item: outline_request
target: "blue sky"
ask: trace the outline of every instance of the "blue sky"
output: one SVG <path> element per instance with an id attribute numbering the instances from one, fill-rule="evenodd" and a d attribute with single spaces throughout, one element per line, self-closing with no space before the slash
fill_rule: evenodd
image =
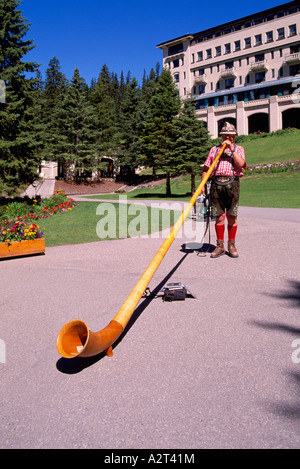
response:
<path id="1" fill-rule="evenodd" d="M 110 71 L 116 73 L 119 78 L 122 70 L 126 78 L 128 70 L 141 84 L 144 71 L 148 74 L 158 61 L 162 65 L 162 51 L 156 47 L 158 44 L 189 33 L 194 33 L 285 3 L 279 0 L 254 0 L 247 2 L 218 0 L 214 1 L 192 0 L 186 2 L 177 0 L 126 1 L 78 0 L 24 0 L 18 8 L 23 11 L 25 17 L 31 25 L 27 37 L 34 40 L 35 49 L 26 55 L 25 59 L 42 64 L 40 68 L 43 79 L 50 60 L 55 56 L 59 59 L 62 71 L 68 79 L 72 77 L 75 67 L 79 68 L 80 74 L 89 85 L 93 77 L 97 78 L 103 64 L 107 65 Z"/>

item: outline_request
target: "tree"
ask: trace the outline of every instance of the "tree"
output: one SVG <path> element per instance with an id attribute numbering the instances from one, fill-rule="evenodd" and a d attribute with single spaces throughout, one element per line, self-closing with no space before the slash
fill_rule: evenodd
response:
<path id="1" fill-rule="evenodd" d="M 140 101 L 141 91 L 134 76 L 133 79 L 126 85 L 119 114 L 119 137 L 120 141 L 119 160 L 120 166 L 127 166 L 132 171 L 138 166 L 137 157 L 138 131 L 139 122 L 138 121 L 138 109 Z"/>
<path id="2" fill-rule="evenodd" d="M 117 133 L 117 122 L 115 101 L 112 90 L 112 86 L 111 75 L 107 66 L 108 65 L 103 65 L 96 84 L 93 91 L 90 95 L 91 102 L 96 106 L 98 119 L 98 128 L 99 148 L 101 156 L 106 156 L 115 155 L 118 146 Z"/>
<path id="3" fill-rule="evenodd" d="M 76 68 L 70 83 L 67 87 L 58 120 L 58 124 L 60 129 L 60 137 L 57 146 L 57 156 L 64 160 L 66 170 L 68 167 L 68 173 L 73 175 L 76 181 L 82 178 L 90 177 L 94 171 L 98 169 L 98 142 L 97 119 L 94 106 L 88 100 L 88 88 L 84 80 L 80 75 L 78 67 Z"/>
<path id="4" fill-rule="evenodd" d="M 172 143 L 175 137 L 173 125 L 175 116 L 179 113 L 181 101 L 178 95 L 178 91 L 169 70 L 164 68 L 155 85 L 154 92 L 149 102 L 148 113 L 141 139 L 141 149 L 145 163 L 155 168 L 162 168 L 166 173 L 167 180 L 166 183 L 166 196 L 171 195 L 170 179 L 174 166 L 174 154 L 171 152 L 174 147 Z"/>
<path id="5" fill-rule="evenodd" d="M 65 96 L 67 88 L 67 80 L 65 76 L 61 71 L 60 61 L 54 56 L 49 62 L 48 67 L 46 71 L 46 75 L 42 100 L 42 108 L 43 136 L 44 145 L 43 154 L 45 160 L 50 160 L 58 161 L 59 148 L 61 141 L 61 134 L 60 121 L 59 117 L 62 112 L 63 100 Z"/>
<path id="6" fill-rule="evenodd" d="M 37 73 L 38 65 L 33 62 L 23 61 L 23 57 L 35 47 L 32 40 L 23 40 L 29 29 L 28 21 L 22 16 L 23 12 L 17 9 L 21 2 L 17 0 L 0 0 L 0 78 L 5 85 L 6 103 L 0 103 L 0 186 L 7 191 L 13 191 L 21 184 L 32 182 L 36 177 L 40 161 L 39 144 L 35 136 L 36 132 L 33 101 L 36 78 L 30 77 L 30 73 Z"/>
<path id="7" fill-rule="evenodd" d="M 179 114 L 174 121 L 174 131 L 176 135 L 176 139 L 174 142 L 174 153 L 177 163 L 177 170 L 180 174 L 187 173 L 191 175 L 191 193 L 195 193 L 195 176 L 201 172 L 201 163 L 204 163 L 210 148 L 209 141 L 210 137 L 208 132 L 201 121 L 197 117 L 195 110 L 195 104 L 192 99 L 186 99 Z"/>

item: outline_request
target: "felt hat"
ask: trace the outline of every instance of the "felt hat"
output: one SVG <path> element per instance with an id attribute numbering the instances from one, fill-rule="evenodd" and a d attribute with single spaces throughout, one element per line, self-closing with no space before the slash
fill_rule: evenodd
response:
<path id="1" fill-rule="evenodd" d="M 222 128 L 220 132 L 220 135 L 237 135 L 237 133 L 236 129 L 234 125 L 229 123 L 230 122 L 225 122 L 223 127 Z"/>

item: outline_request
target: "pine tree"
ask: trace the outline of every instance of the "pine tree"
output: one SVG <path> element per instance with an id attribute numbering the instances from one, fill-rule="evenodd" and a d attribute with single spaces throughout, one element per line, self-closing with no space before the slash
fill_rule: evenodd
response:
<path id="1" fill-rule="evenodd" d="M 48 67 L 46 71 L 46 75 L 44 87 L 44 92 L 42 98 L 42 103 L 43 139 L 44 143 L 43 156 L 45 160 L 59 161 L 58 155 L 59 151 L 61 136 L 60 122 L 59 117 L 62 112 L 63 100 L 65 96 L 68 82 L 65 76 L 61 71 L 60 61 L 54 56 L 49 62 Z M 64 168 L 64 174 L 66 169 Z"/>
<path id="2" fill-rule="evenodd" d="M 91 102 L 96 106 L 98 119 L 99 145 L 100 155 L 105 156 L 114 156 L 118 147 L 117 134 L 117 121 L 115 101 L 112 92 L 111 75 L 106 65 L 103 65 L 97 82 L 93 91 L 90 95 Z"/>
<path id="3" fill-rule="evenodd" d="M 21 1 L 15 0 L 0 0 L 0 78 L 5 86 L 5 102 L 0 103 L 0 185 L 7 191 L 16 189 L 20 184 L 32 182 L 36 178 L 40 160 L 38 145 L 35 136 L 36 131 L 33 105 L 34 95 L 35 78 L 30 78 L 30 73 L 35 73 L 39 66 L 33 62 L 23 61 L 23 57 L 35 47 L 32 40 L 24 39 L 29 29 L 27 21 L 22 15 L 22 11 L 18 10 Z"/>
<path id="4" fill-rule="evenodd" d="M 122 104 L 120 108 L 119 119 L 119 139 L 120 143 L 119 156 L 119 163 L 121 167 L 127 166 L 132 172 L 138 165 L 137 155 L 138 133 L 138 109 L 140 101 L 141 91 L 134 76 L 133 79 L 127 84 L 123 95 Z"/>
<path id="5" fill-rule="evenodd" d="M 94 106 L 88 101 L 88 87 L 83 79 L 80 75 L 78 68 L 76 68 L 70 83 L 67 88 L 58 119 L 58 124 L 60 128 L 60 138 L 57 147 L 57 156 L 64 160 L 67 176 L 78 181 L 84 178 L 91 177 L 93 172 L 98 169 L 98 142 L 97 119 Z"/>
<path id="6" fill-rule="evenodd" d="M 174 137 L 173 124 L 175 116 L 178 114 L 181 104 L 177 89 L 172 77 L 170 71 L 164 68 L 155 85 L 154 93 L 149 102 L 148 113 L 141 139 L 141 150 L 146 164 L 155 168 L 162 168 L 166 173 L 167 178 L 166 187 L 166 193 L 169 197 L 171 193 L 170 182 L 170 177 L 173 171 L 174 165 L 174 156 L 172 152 Z"/>
<path id="7" fill-rule="evenodd" d="M 174 121 L 174 130 L 176 137 L 173 150 L 175 158 L 177 162 L 176 169 L 179 174 L 187 173 L 191 175 L 191 189 L 192 195 L 195 191 L 195 179 L 196 175 L 201 173 L 202 170 L 200 165 L 205 161 L 210 147 L 209 142 L 209 134 L 202 122 L 197 117 L 195 110 L 195 104 L 192 99 L 185 99 L 179 114 Z"/>

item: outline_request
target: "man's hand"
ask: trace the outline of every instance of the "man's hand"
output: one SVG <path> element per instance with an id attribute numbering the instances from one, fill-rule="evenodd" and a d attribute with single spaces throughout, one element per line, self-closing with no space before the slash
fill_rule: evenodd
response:
<path id="1" fill-rule="evenodd" d="M 223 145 L 226 144 L 226 147 L 230 149 L 231 152 L 235 146 L 233 142 L 232 141 L 228 139 L 229 140 L 224 140 L 223 143 Z"/>

